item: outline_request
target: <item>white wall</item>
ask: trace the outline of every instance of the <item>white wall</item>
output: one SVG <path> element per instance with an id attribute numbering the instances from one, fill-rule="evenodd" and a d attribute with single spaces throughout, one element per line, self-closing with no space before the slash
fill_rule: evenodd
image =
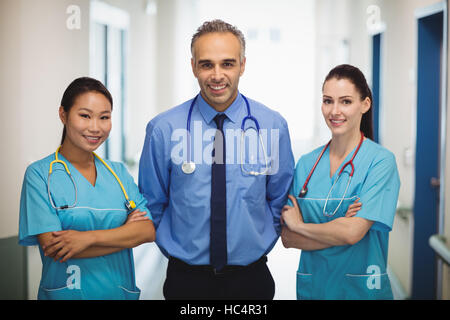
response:
<path id="1" fill-rule="evenodd" d="M 0 42 L 2 46 L 0 64 L 0 133 L 2 140 L 3 156 L 0 161 L 0 174 L 2 178 L 0 201 L 7 204 L 0 217 L 0 238 L 16 236 L 18 232 L 18 223 L 20 192 L 25 169 L 30 163 L 46 156 L 55 151 L 61 137 L 62 128 L 58 116 L 58 110 L 63 91 L 74 78 L 89 74 L 88 55 L 89 34 L 88 21 L 88 0 L 63 0 L 59 1 L 45 0 L 36 1 L 18 0 L 1 0 L 0 5 Z M 30 298 L 35 298 L 41 269 L 40 259 L 33 247 L 30 251 L 28 266 L 29 288 Z M 71 16 L 66 13 L 68 6 L 76 4 L 81 10 L 81 29 L 69 30 L 65 22 Z"/>
<path id="2" fill-rule="evenodd" d="M 314 124 L 316 120 L 316 110 L 320 108 L 315 99 L 317 93 L 314 86 L 316 58 L 315 44 L 316 38 L 315 27 L 316 15 L 315 17 L 316 0 L 305 0 L 301 1 L 291 0 L 270 1 L 264 0 L 233 0 L 225 1 L 197 0 L 198 16 L 197 22 L 198 26 L 204 21 L 220 18 L 238 27 L 244 34 L 246 38 L 246 69 L 240 81 L 240 91 L 258 101 L 279 112 L 288 122 L 295 159 L 312 148 L 314 137 Z M 235 10 L 229 8 L 240 8 Z"/>
<path id="3" fill-rule="evenodd" d="M 0 5 L 0 42 L 2 46 L 0 64 L 0 132 L 2 139 L 3 156 L 0 161 L 0 172 L 2 179 L 0 201 L 8 204 L 7 212 L 2 212 L 0 227 L 0 238 L 17 235 L 20 191 L 25 168 L 30 162 L 40 159 L 54 151 L 58 145 L 62 130 L 58 116 L 58 108 L 64 90 L 75 77 L 88 74 L 88 0 L 63 0 L 59 1 L 45 0 L 36 1 L 18 0 L 1 0 Z M 69 16 L 66 12 L 67 7 L 73 3 L 81 7 L 81 30 L 69 30 L 65 24 Z"/>

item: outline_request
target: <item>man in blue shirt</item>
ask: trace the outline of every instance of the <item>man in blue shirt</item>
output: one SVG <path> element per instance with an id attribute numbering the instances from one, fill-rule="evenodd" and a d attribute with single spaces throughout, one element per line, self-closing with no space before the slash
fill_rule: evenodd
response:
<path id="1" fill-rule="evenodd" d="M 280 213 L 286 201 L 294 170 L 294 163 L 287 124 L 280 114 L 251 99 L 246 99 L 238 90 L 239 80 L 245 69 L 245 41 L 241 31 L 219 19 L 203 24 L 193 36 L 191 44 L 193 72 L 199 83 L 200 93 L 197 97 L 159 115 L 150 121 L 146 130 L 146 137 L 140 161 L 139 186 L 147 200 L 157 232 L 156 242 L 161 250 L 169 259 L 167 274 L 163 292 L 166 299 L 274 299 L 274 282 L 266 263 L 266 256 L 275 244 L 280 234 Z M 245 136 L 241 139 L 241 125 L 245 130 Z M 251 114 L 251 119 L 244 120 Z"/>

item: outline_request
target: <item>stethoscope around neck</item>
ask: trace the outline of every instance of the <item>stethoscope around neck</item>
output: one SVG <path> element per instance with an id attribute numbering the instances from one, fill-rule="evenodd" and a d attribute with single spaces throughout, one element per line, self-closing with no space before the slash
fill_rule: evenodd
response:
<path id="1" fill-rule="evenodd" d="M 269 172 L 268 159 L 267 154 L 265 149 L 261 133 L 259 124 L 256 118 L 252 116 L 249 103 L 246 97 L 241 94 L 241 95 L 245 102 L 247 111 L 247 116 L 242 120 L 241 127 L 241 142 L 240 163 L 242 172 L 254 176 L 265 175 Z M 253 121 L 256 127 L 256 128 L 263 153 L 265 165 L 264 170 L 260 172 L 258 171 L 247 171 L 244 167 L 243 145 L 245 137 L 245 125 L 247 121 Z M 191 129 L 191 120 L 193 109 L 198 97 L 198 94 L 192 101 L 189 109 L 186 128 L 187 132 L 187 153 L 187 159 L 183 162 L 182 167 L 183 173 L 187 174 L 191 174 L 195 171 L 196 167 L 195 163 L 192 161 L 191 152 Z"/>
<path id="2" fill-rule="evenodd" d="M 327 195 L 323 209 L 323 214 L 329 217 L 334 216 L 337 211 L 341 205 L 346 195 L 352 178 L 354 174 L 355 168 L 353 162 L 364 140 L 364 135 L 361 131 L 361 137 L 358 146 L 351 159 L 347 162 L 344 165 L 341 169 L 338 174 L 338 178 L 334 182 Z M 343 195 L 336 209 L 330 215 L 326 210 L 327 204 L 333 189 L 337 182 L 340 178 L 343 172 L 348 165 L 352 167 L 347 184 Z M 304 198 L 308 192 L 308 188 L 307 186 L 309 182 L 311 177 L 315 170 L 323 155 L 331 143 L 331 139 L 327 144 L 322 150 L 307 178 L 298 196 L 300 198 Z"/>
<path id="3" fill-rule="evenodd" d="M 77 204 L 77 197 L 78 193 L 76 184 L 71 174 L 65 161 L 59 159 L 58 155 L 59 149 L 60 151 L 61 146 L 56 149 L 55 155 L 55 159 L 50 163 L 49 168 L 47 186 L 48 197 L 51 205 L 53 209 L 60 210 L 64 210 L 68 209 L 75 208 Z M 74 187 L 75 198 L 73 203 L 69 206 L 68 204 L 60 206 L 56 206 L 52 199 L 50 191 L 50 187 L 51 179 L 53 171 L 53 164 L 58 163 L 63 165 L 66 173 L 70 178 Z M 115 178 L 119 185 L 124 195 L 125 199 L 125 206 L 128 212 L 132 211 L 137 207 L 134 201 L 129 199 L 128 195 L 120 179 L 111 167 L 100 157 L 93 151 L 93 155 L 102 162 L 104 166 L 108 169 Z"/>

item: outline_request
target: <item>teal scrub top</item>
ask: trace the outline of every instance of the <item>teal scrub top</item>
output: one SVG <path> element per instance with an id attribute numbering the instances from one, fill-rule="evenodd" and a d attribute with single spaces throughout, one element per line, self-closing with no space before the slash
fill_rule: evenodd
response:
<path id="1" fill-rule="evenodd" d="M 76 208 L 61 210 L 54 209 L 50 204 L 47 188 L 49 165 L 56 158 L 54 154 L 32 164 L 27 168 L 24 178 L 21 195 L 20 206 L 19 233 L 19 244 L 26 246 L 39 245 L 37 235 L 48 232 L 66 230 L 73 230 L 82 231 L 112 229 L 122 226 L 126 221 L 128 213 L 125 207 L 125 197 L 116 179 L 106 167 L 95 157 L 95 162 L 97 173 L 97 179 L 94 186 L 68 161 L 59 153 L 59 158 L 65 162 L 75 182 L 78 191 Z M 125 249 L 109 255 L 90 258 L 76 259 L 70 259 L 63 263 L 55 262 L 52 258 L 44 256 L 41 246 L 39 247 L 43 268 L 38 294 L 38 299 L 90 299 L 139 299 L 140 290 L 136 285 L 132 249 Z M 50 190 L 52 198 L 56 207 L 73 204 L 75 196 L 74 186 L 61 163 L 55 163 L 50 183 Z M 106 161 L 120 179 L 130 199 L 135 201 L 138 210 L 147 212 L 147 217 L 152 218 L 146 206 L 146 199 L 140 194 L 137 186 L 123 164 L 115 162 Z"/>
<path id="2" fill-rule="evenodd" d="M 391 231 L 396 210 L 400 184 L 395 158 L 391 152 L 366 138 L 354 160 L 355 170 L 343 202 L 335 214 L 329 217 L 322 213 L 329 192 L 343 165 L 351 159 L 356 148 L 349 154 L 330 179 L 330 168 L 329 147 L 325 152 L 312 175 L 308 185 L 308 192 L 304 198 L 298 197 L 305 181 L 323 148 L 323 146 L 300 158 L 297 164 L 293 183 L 290 193 L 296 197 L 305 223 L 325 223 L 345 215 L 349 206 L 359 197 L 362 207 L 356 216 L 375 222 L 361 241 L 353 245 L 336 246 L 321 250 L 309 251 L 302 250 L 297 275 L 297 299 L 393 299 L 390 282 L 386 270 L 387 264 L 389 231 Z M 326 208 L 326 214 L 331 215 L 338 206 L 346 189 L 352 166 L 348 165 L 332 190 Z"/>

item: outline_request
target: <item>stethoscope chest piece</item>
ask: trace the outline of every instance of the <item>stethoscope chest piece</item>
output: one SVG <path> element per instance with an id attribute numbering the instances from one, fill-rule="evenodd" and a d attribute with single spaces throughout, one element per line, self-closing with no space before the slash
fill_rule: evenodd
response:
<path id="1" fill-rule="evenodd" d="M 299 194 L 299 195 L 300 198 L 304 198 L 306 195 L 308 191 L 307 187 L 303 187 Z"/>
<path id="2" fill-rule="evenodd" d="M 184 162 L 183 161 L 182 168 L 183 173 L 188 174 L 192 174 L 195 170 L 196 166 L 194 162 L 188 161 L 190 162 Z"/>

